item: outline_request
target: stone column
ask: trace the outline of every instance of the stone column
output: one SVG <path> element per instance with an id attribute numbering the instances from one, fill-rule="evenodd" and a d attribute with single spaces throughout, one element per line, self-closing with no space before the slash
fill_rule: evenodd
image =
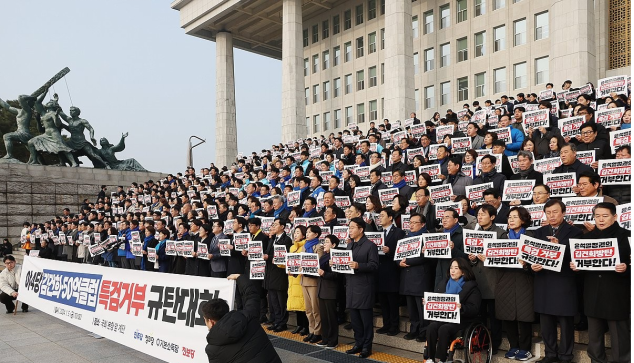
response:
<path id="1" fill-rule="evenodd" d="M 235 160 L 237 154 L 237 137 L 234 70 L 233 45 L 232 35 L 228 32 L 218 32 L 216 36 L 216 133 L 215 162 L 217 167 L 228 166 Z"/>
<path id="2" fill-rule="evenodd" d="M 410 113 L 415 111 L 415 104 L 413 46 L 412 11 L 412 1 L 386 1 L 385 26 L 385 86 L 384 90 L 385 104 L 385 117 L 391 121 L 408 119 Z"/>
<path id="3" fill-rule="evenodd" d="M 282 141 L 285 142 L 299 138 L 303 138 L 307 136 L 307 128 L 305 118 L 304 87 L 303 65 L 302 12 L 302 0 L 283 0 L 282 33 Z"/>
<path id="4" fill-rule="evenodd" d="M 594 9 L 593 0 L 553 0 L 549 13 L 549 22 L 550 34 L 549 79 L 558 91 L 565 80 L 571 80 L 574 87 L 579 87 L 588 82 L 597 82 Z"/>

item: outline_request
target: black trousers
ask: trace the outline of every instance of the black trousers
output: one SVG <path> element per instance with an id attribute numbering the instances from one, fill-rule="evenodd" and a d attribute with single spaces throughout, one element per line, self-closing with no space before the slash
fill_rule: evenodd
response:
<path id="1" fill-rule="evenodd" d="M 346 281 L 345 276 L 339 278 L 340 279 L 338 283 L 337 300 L 337 313 L 339 321 L 345 321 L 346 319 L 345 313 L 346 307 Z"/>
<path id="2" fill-rule="evenodd" d="M 227 278 L 226 271 L 220 272 L 215 272 L 211 271 L 210 273 L 210 277 L 221 278 Z"/>
<path id="3" fill-rule="evenodd" d="M 308 329 L 309 325 L 308 319 L 305 312 L 303 311 L 296 311 L 296 320 L 297 326 Z"/>
<path id="4" fill-rule="evenodd" d="M 360 347 L 364 350 L 371 351 L 374 333 L 373 326 L 373 309 L 349 309 L 349 312 L 353 329 L 355 342 L 355 346 Z"/>
<path id="5" fill-rule="evenodd" d="M 588 317 L 588 328 L 589 342 L 587 352 L 592 361 L 606 363 L 608 362 L 605 352 L 605 333 L 609 331 L 611 338 L 611 348 L 612 358 L 610 362 L 629 363 L 631 359 L 631 349 L 630 340 L 631 336 L 629 320 L 611 321 Z"/>
<path id="6" fill-rule="evenodd" d="M 337 309 L 337 299 L 319 299 L 319 304 L 321 321 L 322 327 L 321 329 L 322 341 L 330 345 L 338 345 L 338 332 Z"/>
<path id="7" fill-rule="evenodd" d="M 427 343 L 427 355 L 424 359 L 437 359 L 441 362 L 445 362 L 447 358 L 447 351 L 456 334 L 459 330 L 466 329 L 470 323 L 464 323 L 458 324 L 433 321 L 428 327 L 426 333 Z"/>
<path id="8" fill-rule="evenodd" d="M 288 294 L 287 290 L 268 290 L 268 294 L 270 315 L 270 319 L 274 325 L 285 325 L 288 323 L 288 319 L 287 304 Z"/>
<path id="9" fill-rule="evenodd" d="M 495 311 L 495 299 L 482 299 L 480 307 L 480 321 L 489 328 L 491 334 L 492 344 L 494 349 L 496 349 L 500 346 L 502 339 L 502 322 L 496 318 Z"/>
<path id="10" fill-rule="evenodd" d="M 377 295 L 379 295 L 379 299 L 383 321 L 383 327 L 387 327 L 391 331 L 399 331 L 399 294 L 390 292 L 386 293 L 382 292 Z"/>
<path id="11" fill-rule="evenodd" d="M 511 350 L 513 348 L 527 351 L 531 351 L 532 327 L 532 322 L 509 321 L 505 320 L 502 323 L 503 327 L 506 332 L 509 343 Z"/>
<path id="12" fill-rule="evenodd" d="M 429 321 L 424 320 L 424 311 L 422 301 L 423 296 L 416 296 L 406 295 L 406 300 L 409 318 L 410 324 L 410 333 L 418 334 L 419 335 L 423 334 L 429 325 Z"/>
<path id="13" fill-rule="evenodd" d="M 119 257 L 120 261 L 120 267 L 124 269 L 135 269 L 134 264 L 134 259 L 129 259 L 125 257 L 127 256 L 121 256 Z"/>
<path id="14" fill-rule="evenodd" d="M 545 347 L 545 356 L 548 357 L 558 358 L 560 360 L 573 360 L 574 335 L 574 316 L 557 316 L 545 314 L 540 314 L 541 333 Z M 557 322 L 560 326 L 561 336 L 559 346 L 557 343 Z"/>
<path id="15" fill-rule="evenodd" d="M 3 292 L 1 293 L 0 294 L 0 303 L 4 304 L 8 312 L 13 312 L 15 308 L 15 303 L 13 302 L 17 299 Z M 23 303 L 21 305 L 23 310 L 28 307 L 28 305 Z"/>

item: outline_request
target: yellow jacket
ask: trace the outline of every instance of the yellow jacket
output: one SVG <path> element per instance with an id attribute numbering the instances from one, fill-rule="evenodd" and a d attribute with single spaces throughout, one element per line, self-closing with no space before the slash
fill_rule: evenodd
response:
<path id="1" fill-rule="evenodd" d="M 289 283 L 287 305 L 287 311 L 305 311 L 305 306 L 302 287 L 301 284 L 301 275 L 288 275 Z M 290 248 L 288 253 L 298 253 L 302 252 L 304 244 L 306 243 L 306 239 L 298 242 L 294 242 Z"/>

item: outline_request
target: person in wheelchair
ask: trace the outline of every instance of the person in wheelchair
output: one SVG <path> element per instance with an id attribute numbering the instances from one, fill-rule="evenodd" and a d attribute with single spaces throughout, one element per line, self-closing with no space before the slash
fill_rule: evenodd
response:
<path id="1" fill-rule="evenodd" d="M 450 344 L 458 331 L 462 330 L 470 326 L 472 322 L 476 321 L 479 313 L 482 298 L 473 272 L 467 260 L 462 258 L 453 258 L 450 262 L 450 266 L 445 279 L 437 286 L 436 293 L 458 294 L 460 303 L 458 306 L 460 310 L 460 324 L 433 321 L 427 328 L 427 342 L 426 353 L 424 357 L 427 363 L 444 362 L 447 360 L 447 352 Z"/>

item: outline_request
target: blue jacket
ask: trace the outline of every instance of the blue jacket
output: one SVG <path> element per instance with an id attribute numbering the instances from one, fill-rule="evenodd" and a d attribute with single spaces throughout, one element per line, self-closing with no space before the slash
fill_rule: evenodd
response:
<path id="1" fill-rule="evenodd" d="M 126 237 L 126 241 L 125 244 L 126 248 L 125 250 L 117 249 L 117 255 L 120 257 L 125 257 L 126 255 L 126 250 L 130 251 L 129 250 L 129 245 L 127 241 L 127 234 L 129 231 L 129 229 L 124 229 L 126 230 L 123 230 L 118 233 L 118 237 Z"/>
<path id="2" fill-rule="evenodd" d="M 137 227 L 133 229 L 128 229 L 128 231 L 126 233 L 126 239 L 125 246 L 126 258 L 129 259 L 135 259 L 136 256 L 133 255 L 131 251 L 130 244 L 131 238 L 131 232 L 134 231 L 139 231 L 139 228 Z"/>
<path id="3" fill-rule="evenodd" d="M 517 129 L 511 127 L 511 143 L 507 144 L 504 154 L 507 156 L 512 156 L 517 155 L 524 140 L 524 133 Z"/>

